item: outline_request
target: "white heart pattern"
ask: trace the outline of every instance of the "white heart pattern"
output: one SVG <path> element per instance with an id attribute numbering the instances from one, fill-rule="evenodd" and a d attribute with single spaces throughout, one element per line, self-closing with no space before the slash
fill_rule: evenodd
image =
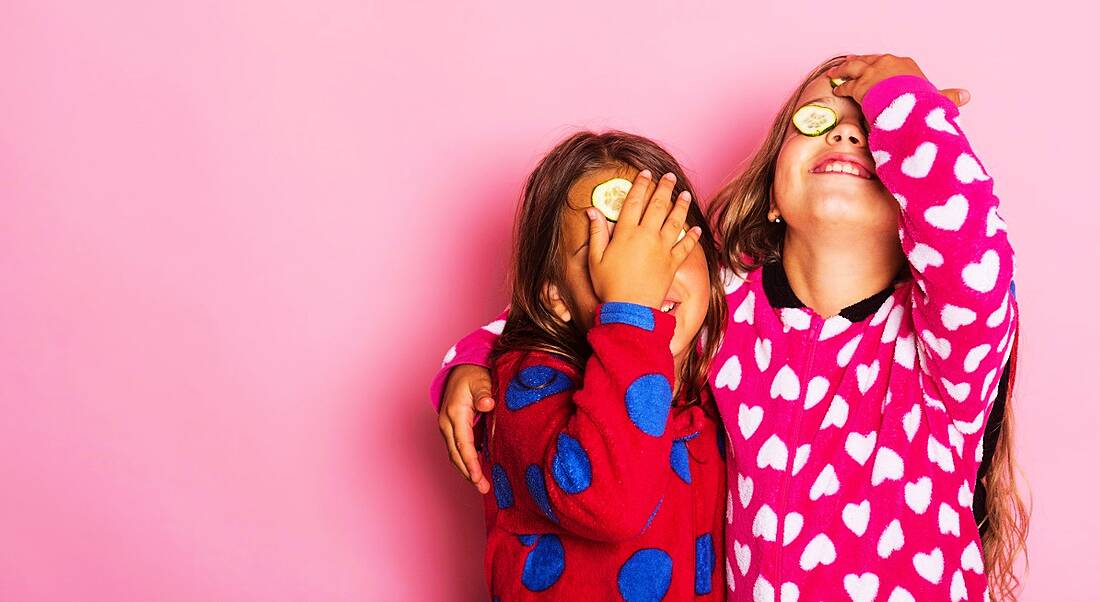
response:
<path id="1" fill-rule="evenodd" d="M 900 586 L 897 586 L 893 591 L 887 601 L 888 602 L 916 602 L 915 598 L 906 590 Z"/>
<path id="2" fill-rule="evenodd" d="M 957 384 L 953 383 L 945 378 L 941 378 L 941 381 L 945 389 L 952 398 L 959 402 L 963 402 L 969 397 L 971 390 L 970 383 L 964 382 Z"/>
<path id="3" fill-rule="evenodd" d="M 958 512 L 952 508 L 946 503 L 941 503 L 938 518 L 939 529 L 942 534 L 952 534 L 959 538 L 960 535 L 960 516 Z"/>
<path id="4" fill-rule="evenodd" d="M 908 441 L 912 442 L 920 423 L 921 411 L 919 405 L 914 405 L 903 417 L 903 429 L 907 437 Z"/>
<path id="5" fill-rule="evenodd" d="M 993 347 L 989 344 L 982 344 L 973 348 L 967 355 L 964 361 L 964 370 L 969 373 L 973 373 L 979 366 L 981 362 L 988 354 Z"/>
<path id="6" fill-rule="evenodd" d="M 876 167 L 880 167 L 888 162 L 891 158 L 890 152 L 883 150 L 876 150 L 872 152 L 872 157 L 876 165 Z"/>
<path id="7" fill-rule="evenodd" d="M 927 346 L 943 359 L 947 359 L 950 355 L 952 350 L 949 338 L 938 338 L 930 330 L 923 330 L 921 334 L 923 340 Z"/>
<path id="8" fill-rule="evenodd" d="M 739 542 L 735 540 L 734 543 L 734 554 L 736 563 L 739 570 L 743 576 L 747 574 L 751 561 L 751 548 L 747 545 L 743 545 Z"/>
<path id="9" fill-rule="evenodd" d="M 757 462 L 758 468 L 770 467 L 781 471 L 785 469 L 788 457 L 788 451 L 786 446 L 778 436 L 773 434 L 761 447 L 758 453 Z"/>
<path id="10" fill-rule="evenodd" d="M 754 536 L 762 538 L 767 541 L 772 542 L 776 541 L 776 534 L 778 523 L 778 519 L 774 511 L 765 503 L 758 511 L 753 521 L 752 532 Z"/>
<path id="11" fill-rule="evenodd" d="M 954 167 L 954 172 L 957 179 L 964 184 L 969 184 L 975 181 L 986 181 L 990 179 L 985 173 L 974 157 L 967 153 L 963 152 L 957 157 Z"/>
<path id="12" fill-rule="evenodd" d="M 965 196 L 961 194 L 954 194 L 942 205 L 929 207 L 925 212 L 924 216 L 926 221 L 937 228 L 947 231 L 956 231 L 960 230 L 965 221 L 968 214 L 969 204 Z"/>
<path id="13" fill-rule="evenodd" d="M 902 173 L 914 179 L 920 179 L 925 177 L 930 173 L 938 153 L 938 147 L 933 142 L 924 142 L 918 146 L 912 155 L 903 160 L 901 167 Z"/>
<path id="14" fill-rule="evenodd" d="M 446 353 L 444 357 L 442 362 L 442 366 L 445 366 L 449 363 L 456 357 L 457 353 L 456 346 L 451 346 Z"/>
<path id="15" fill-rule="evenodd" d="M 904 306 L 898 305 L 889 312 L 883 332 L 879 340 L 883 343 L 888 343 L 895 340 L 898 334 L 904 313 Z"/>
<path id="16" fill-rule="evenodd" d="M 961 567 L 966 570 L 969 570 L 978 574 L 984 574 L 984 563 L 976 542 L 971 541 L 967 547 L 965 548 L 961 557 Z"/>
<path id="17" fill-rule="evenodd" d="M 753 587 L 753 602 L 774 602 L 775 598 L 775 592 L 774 588 L 763 576 L 759 576 Z"/>
<path id="18" fill-rule="evenodd" d="M 935 249 L 924 243 L 916 243 L 913 248 L 908 254 L 908 258 L 910 263 L 916 271 L 923 273 L 929 266 L 936 267 L 942 266 L 944 262 L 943 256 Z"/>
<path id="19" fill-rule="evenodd" d="M 941 107 L 936 107 L 927 114 L 925 121 L 926 125 L 931 129 L 948 133 L 955 135 L 959 135 L 958 130 L 947 120 L 946 116 L 945 109 Z"/>
<path id="20" fill-rule="evenodd" d="M 928 440 L 927 451 L 929 460 L 937 465 L 946 472 L 952 473 L 954 469 L 953 455 L 950 449 L 942 444 L 936 439 L 930 435 Z"/>
<path id="21" fill-rule="evenodd" d="M 808 329 L 811 321 L 810 315 L 801 309 L 795 308 L 783 308 L 781 311 L 781 318 L 785 325 L 790 328 L 801 331 Z"/>
<path id="22" fill-rule="evenodd" d="M 496 320 L 485 325 L 481 328 L 493 334 L 497 335 L 501 334 L 505 325 L 505 319 L 499 319 L 501 320 Z"/>
<path id="23" fill-rule="evenodd" d="M 873 431 L 865 435 L 855 432 L 850 432 L 847 437 L 845 443 L 845 450 L 855 461 L 861 465 L 865 465 L 873 450 L 877 437 L 877 433 Z"/>
<path id="24" fill-rule="evenodd" d="M 915 346 L 915 339 L 913 335 L 909 334 L 904 337 L 898 338 L 895 346 L 894 359 L 898 364 L 911 370 L 914 368 L 914 363 L 916 351 Z"/>
<path id="25" fill-rule="evenodd" d="M 804 466 L 808 459 L 809 454 L 811 450 L 811 444 L 805 444 L 796 449 L 792 467 L 792 476 L 796 476 Z"/>
<path id="26" fill-rule="evenodd" d="M 919 515 L 924 513 L 930 505 L 933 485 L 929 476 L 922 476 L 914 482 L 906 483 L 904 490 L 904 495 L 907 506 L 912 510 Z"/>
<path id="27" fill-rule="evenodd" d="M 977 316 L 976 313 L 968 308 L 949 304 L 945 304 L 941 310 L 940 317 L 944 327 L 951 331 L 955 331 L 974 322 Z"/>
<path id="28" fill-rule="evenodd" d="M 738 487 L 739 499 L 743 508 L 746 508 L 751 500 L 754 489 L 754 483 L 751 477 L 738 474 Z"/>
<path id="29" fill-rule="evenodd" d="M 835 395 L 820 426 L 820 430 L 834 426 L 842 429 L 848 418 L 849 407 L 848 403 L 840 396 Z"/>
<path id="30" fill-rule="evenodd" d="M 801 556 L 800 561 L 800 565 L 803 570 L 809 571 L 815 568 L 819 565 L 831 565 L 836 559 L 836 551 L 833 543 L 826 534 L 822 533 L 816 536 L 808 543 Z"/>
<path id="31" fill-rule="evenodd" d="M 950 588 L 950 597 L 952 602 L 960 602 L 963 600 L 968 599 L 965 583 L 961 570 L 956 570 L 952 578 Z"/>
<path id="32" fill-rule="evenodd" d="M 958 501 L 961 507 L 968 508 L 968 509 L 972 508 L 973 500 L 973 492 L 970 488 L 968 483 L 964 481 L 960 486 L 958 494 Z"/>
<path id="33" fill-rule="evenodd" d="M 758 338 L 755 343 L 754 350 L 755 359 L 760 372 L 764 372 L 770 364 L 772 353 L 772 343 L 770 339 L 762 339 Z"/>
<path id="34" fill-rule="evenodd" d="M 876 574 L 868 572 L 861 575 L 849 574 L 845 576 L 843 581 L 845 589 L 851 598 L 853 602 L 873 602 L 877 594 L 879 586 L 879 579 Z"/>
<path id="35" fill-rule="evenodd" d="M 869 365 L 862 365 L 857 366 L 857 383 L 861 394 L 866 394 L 876 381 L 879 374 L 879 363 L 877 359 Z"/>
<path id="36" fill-rule="evenodd" d="M 854 337 L 841 348 L 837 355 L 838 367 L 846 367 L 851 360 L 862 338 L 862 334 L 861 334 Z"/>
<path id="37" fill-rule="evenodd" d="M 798 602 L 799 590 L 796 584 L 788 582 L 781 585 L 781 593 L 780 602 Z"/>
<path id="38" fill-rule="evenodd" d="M 886 131 L 893 131 L 899 129 L 905 122 L 916 104 L 916 97 L 911 93 L 905 93 L 894 99 L 879 115 L 876 119 L 874 125 L 875 128 Z"/>
<path id="39" fill-rule="evenodd" d="M 895 519 L 888 524 L 888 525 L 881 535 L 877 545 L 877 552 L 880 557 L 884 559 L 902 548 L 904 544 L 904 534 L 899 520 Z"/>
<path id="40" fill-rule="evenodd" d="M 735 323 L 745 322 L 751 326 L 753 323 L 755 300 L 755 296 L 753 292 L 749 291 L 745 298 L 735 311 L 733 317 Z"/>
<path id="41" fill-rule="evenodd" d="M 990 248 L 983 255 L 979 262 L 967 265 L 962 272 L 963 279 L 966 285 L 976 291 L 986 293 L 992 291 L 997 282 L 1000 271 L 1000 264 L 998 252 Z"/>
<path id="42" fill-rule="evenodd" d="M 807 384 L 806 395 L 804 402 L 804 409 L 810 409 L 816 406 L 825 396 L 828 390 L 829 382 L 827 378 L 822 376 L 815 377 Z"/>
<path id="43" fill-rule="evenodd" d="M 918 574 L 925 579 L 933 584 L 937 584 L 941 581 L 944 568 L 944 559 L 942 551 L 938 548 L 936 548 L 929 553 L 918 553 L 914 555 L 913 564 Z"/>
<path id="44" fill-rule="evenodd" d="M 804 523 L 804 518 L 800 513 L 794 512 L 790 512 L 785 516 L 784 523 L 784 527 L 783 546 L 788 545 L 795 540 L 800 533 Z"/>
<path id="45" fill-rule="evenodd" d="M 842 512 L 842 518 L 844 523 L 852 532 L 861 537 L 865 534 L 869 521 L 871 508 L 869 500 L 864 500 L 858 504 L 850 503 L 845 506 Z"/>
<path id="46" fill-rule="evenodd" d="M 740 404 L 738 411 L 738 425 L 743 438 L 747 440 L 755 433 L 762 421 L 764 413 L 763 408 L 757 406 L 750 408 L 744 404 Z"/>
<path id="47" fill-rule="evenodd" d="M 778 396 L 789 401 L 794 401 L 800 396 L 800 384 L 796 375 L 789 365 L 784 365 L 777 373 L 771 386 L 770 394 L 773 398 Z"/>
<path id="48" fill-rule="evenodd" d="M 872 485 L 876 486 L 887 480 L 897 480 L 901 478 L 904 472 L 904 463 L 902 459 L 896 452 L 889 448 L 885 447 L 878 447 L 872 472 Z"/>
<path id="49" fill-rule="evenodd" d="M 836 494 L 839 488 L 839 481 L 834 468 L 831 464 L 827 464 L 818 475 L 811 488 L 809 494 L 810 500 L 816 501 L 822 497 Z"/>
<path id="50" fill-rule="evenodd" d="M 838 314 L 825 320 L 819 336 L 819 341 L 824 341 L 844 331 L 850 327 L 852 322 L 843 316 Z"/>
<path id="51" fill-rule="evenodd" d="M 725 362 L 715 378 L 715 388 L 727 388 L 732 391 L 737 389 L 741 381 L 742 375 L 742 370 L 739 358 L 735 355 L 731 355 Z"/>

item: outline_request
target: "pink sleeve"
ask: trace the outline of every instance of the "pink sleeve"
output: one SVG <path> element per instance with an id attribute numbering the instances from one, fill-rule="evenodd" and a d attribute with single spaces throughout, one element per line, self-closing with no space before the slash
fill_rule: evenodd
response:
<path id="1" fill-rule="evenodd" d="M 437 372 L 430 385 L 430 398 L 434 408 L 438 412 L 441 405 L 445 382 L 451 369 L 461 364 L 473 364 L 488 368 L 488 356 L 496 339 L 502 331 L 508 312 L 507 307 L 496 319 L 466 335 L 448 350 L 443 359 L 441 369 Z"/>
<path id="2" fill-rule="evenodd" d="M 863 98 L 863 109 L 871 128 L 869 143 L 880 179 L 901 205 L 900 235 L 916 284 L 912 308 L 914 332 L 926 394 L 939 396 L 928 404 L 945 410 L 959 432 L 979 438 L 984 429 L 988 405 L 995 398 L 997 385 L 1011 348 L 1018 320 L 1015 298 L 1010 292 L 1014 273 L 1014 253 L 1007 237 L 1005 224 L 997 212 L 999 202 L 992 182 L 956 122 L 958 108 L 925 79 L 912 76 L 896 76 L 878 83 Z"/>

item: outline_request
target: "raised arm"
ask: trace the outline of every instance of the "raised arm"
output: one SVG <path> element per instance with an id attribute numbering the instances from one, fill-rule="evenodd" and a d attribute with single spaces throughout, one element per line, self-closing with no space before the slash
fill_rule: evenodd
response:
<path id="1" fill-rule="evenodd" d="M 981 433 L 1016 331 L 1017 317 L 1015 298 L 1010 292 L 1014 269 L 1014 257 L 991 181 L 956 121 L 959 109 L 924 78 L 911 60 L 887 56 L 872 58 L 846 73 L 840 68 L 838 75 L 872 80 L 860 101 L 871 128 L 869 143 L 880 179 L 901 205 L 900 231 L 903 248 L 908 258 L 916 285 L 912 310 L 921 375 L 928 393 L 939 393 L 929 404 L 943 406 L 957 431 L 976 440 Z M 907 71 L 917 74 L 882 77 L 884 71 Z M 858 88 L 858 81 L 846 85 Z"/>

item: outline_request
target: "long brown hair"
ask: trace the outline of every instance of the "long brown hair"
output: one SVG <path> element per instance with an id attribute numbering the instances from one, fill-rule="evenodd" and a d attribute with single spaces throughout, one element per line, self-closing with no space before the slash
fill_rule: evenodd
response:
<path id="1" fill-rule="evenodd" d="M 708 206 L 708 216 L 720 241 L 724 261 L 742 273 L 781 258 L 786 225 L 768 221 L 777 160 L 783 145 L 788 125 L 799 106 L 798 101 L 807 87 L 831 68 L 844 62 L 845 56 L 837 56 L 828 60 L 811 70 L 779 110 L 764 141 L 739 174 L 722 187 Z M 982 480 L 987 492 L 986 512 L 982 538 L 985 568 L 992 600 L 1015 602 L 1019 579 L 1014 572 L 1014 561 L 1022 553 L 1027 560 L 1026 540 L 1030 517 L 1029 507 L 1023 501 L 1017 488 L 1018 469 L 1014 459 L 1014 415 L 1012 411 L 1012 391 L 1015 379 L 1017 335 L 1011 355 L 1003 419 L 990 467 Z"/>
<path id="2" fill-rule="evenodd" d="M 583 328 L 574 320 L 565 323 L 547 304 L 544 294 L 546 285 L 553 285 L 563 292 L 563 298 L 573 315 L 578 315 L 565 285 L 563 239 L 564 212 L 568 209 L 568 192 L 575 182 L 589 173 L 603 168 L 630 167 L 638 170 L 649 169 L 653 174 L 673 173 L 678 178 L 673 197 L 686 189 L 694 200 L 698 197 L 681 167 L 669 153 L 649 139 L 620 131 L 610 131 L 600 134 L 582 130 L 561 142 L 544 157 L 527 179 L 515 222 L 513 257 L 510 273 L 511 304 L 504 330 L 494 344 L 491 360 L 510 350 L 541 351 L 558 354 L 580 371 L 591 352 Z M 703 213 L 693 201 L 687 219 L 688 225 L 702 227 L 699 244 L 705 255 L 709 273 L 710 298 L 703 326 L 692 342 L 693 353 L 685 360 L 680 377 L 683 404 L 696 403 L 706 383 L 710 361 L 719 346 L 727 312 L 719 267 L 719 250 Z"/>

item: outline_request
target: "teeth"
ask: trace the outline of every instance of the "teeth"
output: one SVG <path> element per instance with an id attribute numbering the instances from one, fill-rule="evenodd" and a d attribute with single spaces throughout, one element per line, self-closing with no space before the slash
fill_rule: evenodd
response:
<path id="1" fill-rule="evenodd" d="M 661 306 L 660 312 L 661 311 L 666 313 L 670 311 L 674 308 L 675 304 L 674 302 L 670 302 Z"/>
<path id="2" fill-rule="evenodd" d="M 832 162 L 823 167 L 816 170 L 820 173 L 844 173 L 863 177 L 858 167 L 850 163 L 844 162 Z"/>

